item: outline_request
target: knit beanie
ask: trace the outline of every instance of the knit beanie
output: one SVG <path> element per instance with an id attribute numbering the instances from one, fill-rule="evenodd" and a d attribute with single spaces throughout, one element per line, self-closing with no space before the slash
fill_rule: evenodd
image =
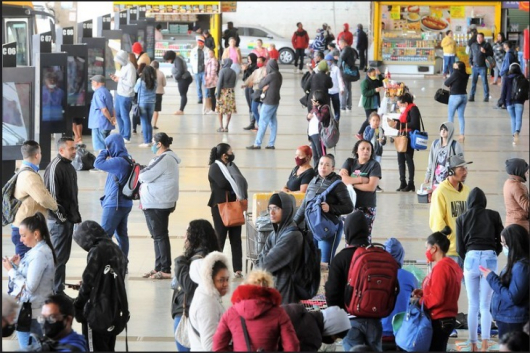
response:
<path id="1" fill-rule="evenodd" d="M 325 60 L 321 60 L 318 65 L 317 67 L 318 67 L 319 72 L 323 72 L 324 73 L 328 71 L 328 65 L 326 61 Z"/>
<path id="2" fill-rule="evenodd" d="M 278 193 L 276 193 L 272 195 L 269 201 L 269 204 L 267 205 L 274 205 L 280 208 L 282 208 L 282 202 L 280 197 Z"/>
<path id="3" fill-rule="evenodd" d="M 135 42 L 132 46 L 132 52 L 136 54 L 140 54 L 143 50 L 142 46 L 139 42 Z"/>

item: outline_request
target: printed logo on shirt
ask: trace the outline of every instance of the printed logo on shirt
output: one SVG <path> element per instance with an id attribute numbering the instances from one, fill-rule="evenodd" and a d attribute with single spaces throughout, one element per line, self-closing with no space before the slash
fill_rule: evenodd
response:
<path id="1" fill-rule="evenodd" d="M 465 212 L 467 208 L 467 201 L 452 201 L 451 204 L 451 213 L 453 218 L 456 218 Z"/>

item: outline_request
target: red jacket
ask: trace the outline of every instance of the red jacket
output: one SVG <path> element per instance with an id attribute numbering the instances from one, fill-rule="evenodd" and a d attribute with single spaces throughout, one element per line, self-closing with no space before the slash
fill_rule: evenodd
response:
<path id="1" fill-rule="evenodd" d="M 353 42 L 353 35 L 349 30 L 349 25 L 350 24 L 346 23 L 343 25 L 345 26 L 345 30 L 342 32 L 340 32 L 337 38 L 337 44 L 339 41 L 343 36 L 349 46 L 352 46 Z"/>
<path id="2" fill-rule="evenodd" d="M 434 266 L 432 271 L 425 279 L 423 283 L 423 295 L 420 301 L 430 313 L 432 319 L 437 319 L 455 317 L 458 313 L 458 301 L 460 293 L 463 274 L 462 270 L 455 261 L 448 257 L 445 257 Z"/>
<path id="3" fill-rule="evenodd" d="M 267 352 L 278 351 L 278 343 L 281 338 L 284 351 L 299 351 L 299 341 L 289 316 L 281 306 L 281 295 L 276 289 L 250 285 L 239 285 L 234 292 L 231 300 L 233 305 L 223 315 L 213 338 L 213 351 L 229 351 L 248 352 L 240 317 L 242 316 L 245 320 L 251 344 L 251 351 L 256 351 L 260 348 Z M 228 346 L 232 339 L 233 347 Z"/>
<path id="4" fill-rule="evenodd" d="M 276 49 L 271 49 L 273 50 L 269 50 L 269 58 L 271 59 L 278 60 L 279 58 L 279 51 Z"/>
<path id="5" fill-rule="evenodd" d="M 304 49 L 308 48 L 309 44 L 309 37 L 306 31 L 302 29 L 300 32 L 299 28 L 297 31 L 295 31 L 292 37 L 292 42 L 293 48 L 298 49 Z"/>

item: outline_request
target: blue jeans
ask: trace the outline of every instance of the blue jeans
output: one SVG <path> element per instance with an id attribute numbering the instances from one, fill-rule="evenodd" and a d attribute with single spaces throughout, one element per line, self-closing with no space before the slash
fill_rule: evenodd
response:
<path id="1" fill-rule="evenodd" d="M 472 82 L 471 89 L 470 98 L 474 98 L 476 92 L 476 88 L 479 75 L 480 76 L 481 76 L 483 86 L 484 94 L 484 99 L 488 98 L 489 100 L 489 90 L 487 72 L 487 68 L 485 67 L 473 67 L 472 70 Z"/>
<path id="2" fill-rule="evenodd" d="M 15 246 L 15 253 L 20 256 L 21 260 L 25 255 L 31 248 L 30 248 L 26 246 L 20 241 L 20 237 L 19 228 L 17 227 L 12 226 L 12 232 L 11 237 L 12 241 Z"/>
<path id="3" fill-rule="evenodd" d="M 443 74 L 447 75 L 448 74 L 452 74 L 453 72 L 453 65 L 455 62 L 455 55 L 450 56 L 448 55 L 444 55 L 443 60 Z"/>
<path id="4" fill-rule="evenodd" d="M 205 73 L 203 72 L 199 73 L 194 74 L 196 85 L 197 93 L 199 100 L 202 100 L 203 98 L 202 85 L 203 87 L 204 77 Z"/>
<path id="5" fill-rule="evenodd" d="M 151 143 L 153 136 L 153 128 L 151 122 L 154 111 L 155 103 L 144 103 L 140 105 L 140 110 L 141 114 L 140 118 L 141 120 L 142 132 L 144 140 L 144 143 Z"/>
<path id="6" fill-rule="evenodd" d="M 496 324 L 498 328 L 498 337 L 501 337 L 507 333 L 517 331 L 522 331 L 526 323 L 506 323 L 496 320 Z"/>
<path id="7" fill-rule="evenodd" d="M 103 208 L 101 225 L 110 238 L 115 234 L 119 246 L 127 259 L 129 251 L 129 243 L 127 223 L 128 223 L 128 217 L 131 211 L 132 207 L 130 207 L 118 207 L 118 210 L 114 207 L 107 207 Z"/>
<path id="8" fill-rule="evenodd" d="M 256 125 L 258 125 L 260 116 L 259 110 L 262 104 L 263 103 L 252 101 L 251 104 L 251 108 L 253 115 L 253 116 L 256 121 Z"/>
<path id="9" fill-rule="evenodd" d="M 340 93 L 337 93 L 333 94 L 329 94 L 333 109 L 334 115 L 335 120 L 338 121 L 340 120 Z"/>
<path id="10" fill-rule="evenodd" d="M 269 138 L 269 142 L 268 146 L 274 146 L 276 138 L 277 130 L 277 112 L 279 105 L 272 105 L 262 104 L 260 114 L 259 127 L 254 145 L 261 146 L 262 140 L 264 136 L 267 127 L 270 123 L 271 129 L 271 133 Z"/>
<path id="11" fill-rule="evenodd" d="M 106 149 L 105 143 L 105 139 L 109 136 L 111 130 L 102 130 L 98 128 L 94 128 L 93 130 L 92 128 L 92 137 L 93 149 L 96 151 Z"/>
<path id="12" fill-rule="evenodd" d="M 459 123 L 460 131 L 460 135 L 464 135 L 465 131 L 465 119 L 464 114 L 467 103 L 467 95 L 462 94 L 460 95 L 450 95 L 449 99 L 448 108 L 448 119 L 450 122 L 454 122 L 454 116 L 456 111 L 458 114 Z"/>
<path id="13" fill-rule="evenodd" d="M 340 227 L 335 236 L 329 239 L 325 240 L 318 241 L 314 239 L 315 246 L 317 246 L 321 251 L 321 262 L 329 264 L 333 259 L 337 248 L 340 242 L 343 229 L 342 220 L 340 220 Z"/>
<path id="14" fill-rule="evenodd" d="M 518 133 L 520 132 L 522 123 L 522 117 L 524 108 L 524 104 L 521 104 L 517 103 L 506 107 L 509 113 L 511 121 L 511 127 L 512 137 L 516 132 Z"/>
<path id="15" fill-rule="evenodd" d="M 126 97 L 115 94 L 115 106 L 116 118 L 120 135 L 125 139 L 130 140 L 131 136 L 131 127 L 130 112 L 132 105 L 132 97 Z"/>
<path id="16" fill-rule="evenodd" d="M 349 320 L 352 327 L 344 338 L 342 343 L 345 351 L 348 352 L 356 345 L 366 345 L 371 347 L 375 351 L 382 351 L 382 325 L 380 319 L 354 318 Z"/>
<path id="17" fill-rule="evenodd" d="M 478 340 L 478 335 L 477 333 L 479 308 L 481 319 L 481 340 L 490 339 L 490 331 L 492 319 L 490 308 L 491 300 L 493 291 L 488 283 L 479 270 L 479 265 L 496 272 L 497 270 L 497 256 L 494 250 L 487 250 L 483 251 L 471 250 L 466 253 L 464 264 L 464 274 L 468 299 L 468 329 L 470 342 L 475 344 Z"/>
<path id="18" fill-rule="evenodd" d="M 30 346 L 29 341 L 31 332 L 32 333 L 36 335 L 36 336 L 41 337 L 43 336 L 42 328 L 40 324 L 38 322 L 36 318 L 31 320 L 30 332 L 24 332 L 16 331 L 17 338 L 19 342 L 19 346 L 21 350 L 22 351 L 26 351 Z"/>
<path id="19" fill-rule="evenodd" d="M 181 315 L 177 315 L 174 317 L 174 321 L 173 332 L 176 332 L 176 330 L 181 320 L 182 316 Z M 190 348 L 185 347 L 181 345 L 178 341 L 175 340 L 177 348 L 179 352 L 189 352 L 190 350 Z"/>

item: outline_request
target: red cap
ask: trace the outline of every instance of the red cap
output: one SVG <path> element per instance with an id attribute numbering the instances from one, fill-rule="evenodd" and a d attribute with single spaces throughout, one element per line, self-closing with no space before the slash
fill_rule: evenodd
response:
<path id="1" fill-rule="evenodd" d="M 143 50 L 142 46 L 139 42 L 135 42 L 132 46 L 132 52 L 136 54 L 138 54 L 142 52 Z"/>

